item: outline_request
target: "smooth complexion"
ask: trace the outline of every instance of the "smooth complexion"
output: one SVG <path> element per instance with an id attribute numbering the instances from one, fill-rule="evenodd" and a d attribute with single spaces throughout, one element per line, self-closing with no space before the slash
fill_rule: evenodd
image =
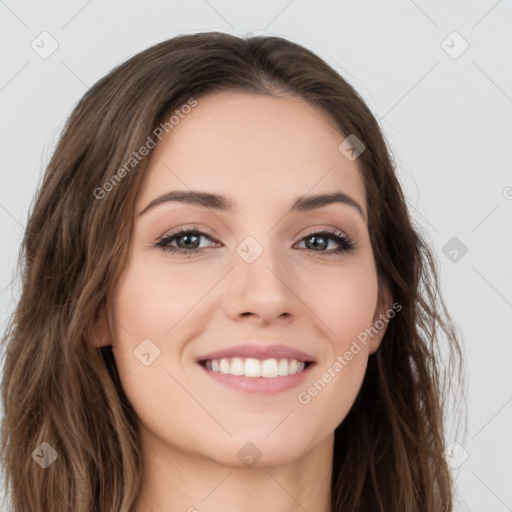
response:
<path id="1" fill-rule="evenodd" d="M 183 510 L 214 511 L 229 510 L 330 511 L 330 485 L 334 430 L 349 412 L 362 383 L 369 355 L 379 347 L 385 328 L 321 391 L 306 406 L 297 401 L 298 392 L 308 389 L 365 328 L 370 326 L 392 305 L 391 297 L 379 302 L 376 269 L 368 232 L 366 194 L 357 161 L 349 161 L 337 148 L 345 136 L 334 129 L 331 121 L 303 100 L 286 96 L 279 98 L 242 93 L 217 92 L 200 99 L 191 113 L 154 149 L 134 210 L 135 222 L 128 263 L 98 323 L 96 345 L 112 345 L 125 392 L 138 415 L 143 459 L 143 481 L 134 512 Z M 317 363 L 310 368 L 303 384 L 277 393 L 248 393 L 216 381 L 196 360 L 200 355 L 249 342 L 264 345 L 283 344 L 313 355 Z M 179 201 L 163 201 L 140 214 L 156 198 L 173 190 L 208 192 L 225 196 L 236 205 L 232 212 Z M 361 207 L 338 201 L 309 211 L 289 211 L 297 197 L 331 193 L 340 190 Z M 165 236 L 182 227 L 206 232 L 198 239 L 176 238 L 168 244 L 184 254 L 173 254 L 155 245 Z M 147 367 L 134 355 L 134 350 L 147 338 L 160 350 L 160 355 Z M 244 260 L 236 249 L 250 235 L 263 250 L 251 264 Z M 335 255 L 340 246 L 333 238 L 310 238 L 325 229 L 339 231 L 355 245 L 352 249 Z M 236 454 L 250 441 L 262 455 L 256 465 L 248 468 Z M 201 249 L 186 256 L 189 247 Z"/>

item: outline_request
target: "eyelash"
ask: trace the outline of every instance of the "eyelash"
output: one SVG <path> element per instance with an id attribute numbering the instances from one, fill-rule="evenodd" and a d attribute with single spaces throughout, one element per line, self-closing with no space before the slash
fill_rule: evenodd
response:
<path id="1" fill-rule="evenodd" d="M 185 228 L 161 237 L 153 246 L 171 254 L 179 254 L 188 257 L 205 249 L 206 248 L 183 249 L 170 246 L 170 242 L 183 236 L 190 235 L 202 236 L 214 241 L 208 234 L 197 229 L 190 229 Z M 325 230 L 311 232 L 300 240 L 301 242 L 309 237 L 314 235 L 334 240 L 341 248 L 329 252 L 323 251 L 315 251 L 306 249 L 307 251 L 324 253 L 330 256 L 337 256 L 351 251 L 355 248 L 355 244 L 347 235 L 340 231 L 336 230 L 325 229 Z"/>

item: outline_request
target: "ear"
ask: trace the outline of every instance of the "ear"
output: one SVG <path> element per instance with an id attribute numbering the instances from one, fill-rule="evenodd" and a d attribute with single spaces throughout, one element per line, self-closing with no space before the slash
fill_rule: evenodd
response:
<path id="1" fill-rule="evenodd" d="M 91 333 L 89 341 L 94 347 L 98 348 L 112 345 L 112 336 L 110 327 L 107 318 L 106 310 L 105 305 L 102 305 L 97 315 L 93 327 L 92 325 Z"/>
<path id="2" fill-rule="evenodd" d="M 392 308 L 393 300 L 387 286 L 381 285 L 379 288 L 379 294 L 378 301 L 372 321 L 372 325 L 370 329 L 371 334 L 369 345 L 369 353 L 372 354 L 376 352 L 380 346 L 387 329 L 387 326 L 391 318 L 396 314 L 394 309 Z"/>

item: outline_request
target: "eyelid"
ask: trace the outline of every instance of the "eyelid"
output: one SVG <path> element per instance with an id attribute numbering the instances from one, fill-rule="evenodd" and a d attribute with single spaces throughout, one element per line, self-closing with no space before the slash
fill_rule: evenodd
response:
<path id="1" fill-rule="evenodd" d="M 196 231 L 206 235 L 216 242 L 219 242 L 220 235 L 216 233 L 216 231 L 206 227 L 200 226 L 196 224 L 186 224 L 186 223 L 177 226 L 163 233 L 161 236 L 157 237 L 156 241 L 158 241 L 168 237 L 176 235 L 183 231 Z M 338 232 L 340 233 L 349 240 L 355 243 L 356 238 L 350 235 L 346 230 L 333 226 L 320 225 L 316 224 L 315 225 L 311 225 L 298 231 L 292 238 L 300 241 L 305 237 L 324 231 L 333 232 Z M 288 237 L 280 236 L 279 239 L 283 241 Z"/>
<path id="2" fill-rule="evenodd" d="M 157 241 L 166 237 L 173 236 L 183 231 L 195 231 L 207 235 L 213 239 L 221 237 L 215 231 L 210 229 L 206 227 L 200 226 L 196 224 L 181 224 L 170 230 L 165 231 L 162 235 L 157 238 Z"/>

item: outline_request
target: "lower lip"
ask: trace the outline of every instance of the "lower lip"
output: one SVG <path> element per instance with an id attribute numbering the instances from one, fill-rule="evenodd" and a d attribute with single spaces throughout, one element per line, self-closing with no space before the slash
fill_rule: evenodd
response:
<path id="1" fill-rule="evenodd" d="M 314 363 L 310 363 L 304 370 L 299 373 L 286 376 L 280 376 L 271 378 L 238 376 L 220 373 L 209 370 L 199 364 L 200 368 L 210 376 L 215 381 L 221 384 L 241 392 L 273 395 L 296 387 L 303 383 L 314 365 Z"/>

